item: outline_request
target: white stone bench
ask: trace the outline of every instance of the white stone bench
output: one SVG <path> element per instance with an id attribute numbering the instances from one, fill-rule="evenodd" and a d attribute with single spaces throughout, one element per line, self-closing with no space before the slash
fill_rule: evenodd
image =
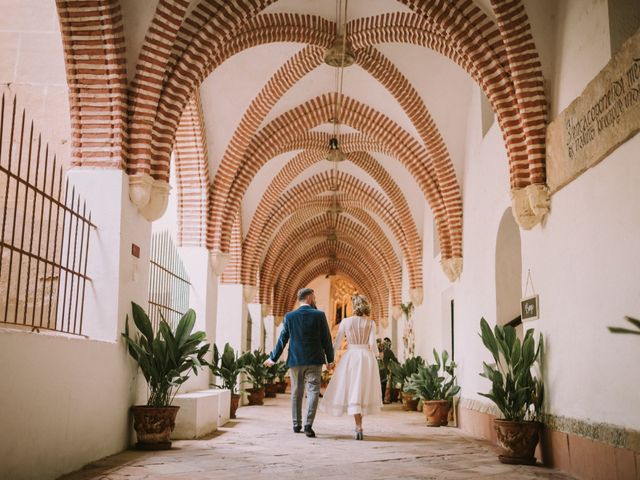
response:
<path id="1" fill-rule="evenodd" d="M 216 431 L 218 427 L 223 425 L 229 420 L 230 390 L 212 389 L 179 394 L 176 396 L 172 405 L 180 407 L 176 419 L 176 425 L 172 436 L 174 440 L 199 438 Z"/>

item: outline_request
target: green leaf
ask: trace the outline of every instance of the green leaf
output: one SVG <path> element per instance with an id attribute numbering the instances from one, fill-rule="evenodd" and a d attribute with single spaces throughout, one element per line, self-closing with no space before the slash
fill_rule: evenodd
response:
<path id="1" fill-rule="evenodd" d="M 497 364 L 499 361 L 499 353 L 497 341 L 486 320 L 483 317 L 481 320 L 481 338 L 486 348 L 490 351 L 494 358 Z"/>
<path id="2" fill-rule="evenodd" d="M 177 327 L 175 336 L 178 346 L 181 347 L 188 339 L 195 324 L 196 317 L 194 309 L 189 309 L 183 316 L 180 320 Z"/>
<path id="3" fill-rule="evenodd" d="M 151 342 L 153 339 L 153 329 L 150 321 L 147 315 L 143 309 L 139 305 L 132 301 L 132 310 L 134 322 L 139 331 L 145 336 L 148 342 Z"/>

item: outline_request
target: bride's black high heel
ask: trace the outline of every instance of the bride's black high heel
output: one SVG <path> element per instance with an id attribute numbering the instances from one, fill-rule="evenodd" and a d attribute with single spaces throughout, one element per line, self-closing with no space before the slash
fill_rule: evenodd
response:
<path id="1" fill-rule="evenodd" d="M 355 432 L 355 439 L 358 440 L 363 440 L 363 431 L 361 430 L 356 429 Z"/>

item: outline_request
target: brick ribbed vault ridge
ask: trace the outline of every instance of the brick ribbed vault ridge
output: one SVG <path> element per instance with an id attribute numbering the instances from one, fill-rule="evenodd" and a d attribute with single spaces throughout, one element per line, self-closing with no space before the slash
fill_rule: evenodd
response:
<path id="1" fill-rule="evenodd" d="M 302 221 L 294 216 L 284 224 L 267 252 L 261 273 L 260 282 L 263 289 L 263 297 L 269 291 L 276 279 L 284 276 L 283 272 L 295 261 L 313 252 L 307 251 L 307 247 L 303 245 L 305 238 L 311 239 L 321 237 L 323 244 L 327 239 L 327 234 L 333 232 L 339 241 L 345 240 L 363 251 L 363 254 L 380 266 L 385 278 L 379 277 L 375 280 L 385 282 L 394 294 L 393 298 L 400 303 L 400 292 L 402 280 L 402 266 L 391 245 L 380 228 L 375 223 L 363 225 L 344 216 L 340 216 L 336 224 L 333 214 L 322 213 Z M 294 251 L 290 245 L 297 245 Z"/>
<path id="2" fill-rule="evenodd" d="M 209 194 L 209 164 L 204 119 L 199 95 L 198 91 L 184 110 L 176 135 L 175 152 L 175 166 L 177 190 L 178 246 L 188 246 L 205 247 L 206 243 Z"/>
<path id="3" fill-rule="evenodd" d="M 324 157 L 324 146 L 328 144 L 329 135 L 311 131 L 308 135 L 287 146 L 292 148 L 317 143 L 317 151 L 305 151 L 292 158 L 273 179 L 265 191 L 257 207 L 243 244 L 243 283 L 251 284 L 259 266 L 260 249 L 257 245 L 261 239 L 265 239 L 264 229 L 266 223 L 275 227 L 274 219 L 268 216 L 280 196 L 300 173 Z M 361 145 L 363 136 L 359 134 L 350 134 L 341 138 L 341 147 L 347 154 L 347 158 L 370 175 L 380 185 L 382 190 L 389 198 L 402 220 L 404 235 L 396 239 L 402 246 L 408 266 L 411 288 L 422 286 L 422 254 L 421 241 L 407 202 L 402 192 L 388 174 L 370 154 L 362 152 L 349 153 L 352 147 Z"/>
<path id="4" fill-rule="evenodd" d="M 225 284 L 239 284 L 241 276 L 242 238 L 242 218 L 240 212 L 238 212 L 235 218 L 232 231 L 232 236 L 229 254 L 229 259 L 220 277 L 220 283 Z"/>
<path id="5" fill-rule="evenodd" d="M 480 73 L 481 84 L 496 107 L 494 91 L 498 90 L 502 92 L 509 87 L 514 91 L 509 75 L 513 72 L 517 73 L 518 64 L 512 69 L 506 56 L 500 30 L 486 15 L 470 1 L 442 2 L 434 0 L 426 1 L 402 1 L 416 12 L 417 16 L 425 20 L 429 28 L 423 31 L 430 33 L 435 32 L 434 37 L 447 47 L 443 54 L 452 56 L 459 64 L 466 58 Z M 235 43 L 250 42 L 259 26 L 261 43 L 277 41 L 296 41 L 282 34 L 286 31 L 295 31 L 299 41 L 311 42 L 307 39 L 299 37 L 300 33 L 310 34 L 310 29 L 290 24 L 303 17 L 309 23 L 312 16 L 285 14 L 261 15 L 256 18 L 251 18 L 259 9 L 253 9 L 242 2 L 236 2 L 238 7 L 232 15 L 225 9 L 225 15 L 231 15 L 223 25 L 230 30 L 237 26 L 234 18 L 241 18 L 247 22 L 248 27 L 244 29 L 244 37 Z M 204 78 L 215 67 L 215 63 L 201 57 L 208 52 L 213 56 L 217 50 L 210 48 L 201 48 L 198 56 L 185 46 L 184 58 L 177 54 L 175 70 L 188 75 L 175 75 L 166 82 L 165 91 L 179 94 L 192 88 L 197 87 L 193 72 L 188 76 L 190 69 L 182 68 L 182 64 L 190 63 L 192 67 L 197 67 L 198 77 Z M 210 23 L 200 22 L 202 29 L 192 36 L 188 46 L 208 37 L 201 35 Z M 522 17 L 517 16 L 513 19 L 528 29 L 528 21 L 525 14 L 523 23 Z M 276 37 L 269 39 L 268 28 L 275 32 Z M 177 98 L 173 96 L 172 101 L 186 102 L 186 98 Z M 213 47 L 214 40 L 210 37 L 206 47 Z M 517 111 L 515 123 L 522 124 Z M 183 83 L 182 88 L 172 85 L 172 79 L 176 84 Z M 510 13 L 518 13 L 513 9 L 509 9 L 504 17 Z M 167 129 L 170 136 L 175 127 Z M 276 20 L 275 26 L 269 23 L 272 19 Z M 500 119 L 502 115 L 498 108 L 497 115 Z M 385 14 L 390 18 L 398 14 Z M 457 56 L 450 55 L 453 51 L 458 52 Z M 171 145 L 171 137 L 166 144 Z M 214 32 L 221 36 L 222 32 Z M 169 158 L 164 158 L 166 164 Z M 363 21 L 359 19 L 353 22 Z"/>
<path id="6" fill-rule="evenodd" d="M 389 287 L 384 280 L 385 274 L 382 266 L 376 264 L 373 258 L 366 251 L 347 239 L 330 242 L 325 239 L 316 244 L 311 243 L 308 252 L 298 252 L 297 260 L 286 267 L 282 272 L 277 288 L 273 288 L 274 307 L 277 313 L 279 305 L 284 308 L 286 301 L 285 292 L 294 291 L 304 285 L 293 283 L 293 279 L 298 272 L 304 271 L 313 260 L 322 259 L 332 259 L 335 253 L 335 258 L 348 258 L 353 262 L 360 266 L 360 270 L 370 279 L 370 284 L 375 288 L 384 288 L 388 293 Z M 400 292 L 395 289 L 394 294 L 399 297 Z"/>
<path id="7" fill-rule="evenodd" d="M 146 34 L 137 63 L 135 76 L 130 89 L 130 111 L 128 157 L 128 172 L 149 174 L 150 168 L 148 161 L 151 155 L 151 146 L 150 141 L 164 82 L 167 74 L 172 49 L 177 40 L 177 35 L 189 5 L 189 0 L 159 0 L 151 25 Z M 185 111 L 190 108 L 190 104 L 185 104 Z"/>
<path id="8" fill-rule="evenodd" d="M 285 221 L 287 217 L 299 211 L 301 216 L 305 215 L 305 207 L 331 205 L 333 198 L 324 194 L 331 192 L 334 182 L 330 172 L 322 172 L 302 182 L 283 194 L 278 201 L 266 215 L 270 220 L 265 225 L 258 246 L 262 252 L 272 236 L 276 239 L 281 236 L 276 231 Z M 336 196 L 337 202 L 344 207 L 351 208 L 366 208 L 377 215 L 391 230 L 396 239 L 402 239 L 404 235 L 402 223 L 398 221 L 398 217 L 394 207 L 382 194 L 354 177 L 344 173 L 339 173 L 337 179 L 340 186 L 340 191 Z M 410 257 L 406 259 L 407 263 L 412 262 Z M 380 241 L 386 241 L 384 234 Z M 317 200 L 318 204 L 312 204 Z M 399 241 L 401 247 L 403 242 Z"/>
<path id="9" fill-rule="evenodd" d="M 287 220 L 270 246 L 265 257 L 262 273 L 261 282 L 277 279 L 285 266 L 291 261 L 293 254 L 290 245 L 296 245 L 295 250 L 299 252 L 306 238 L 316 238 L 321 237 L 326 240 L 329 233 L 334 233 L 338 239 L 357 240 L 357 244 L 365 246 L 371 250 L 372 254 L 391 276 L 389 281 L 390 288 L 398 293 L 402 283 L 402 278 L 395 275 L 402 275 L 402 266 L 390 243 L 385 237 L 380 226 L 370 221 L 372 217 L 357 217 L 356 221 L 347 217 L 341 216 L 334 231 L 335 218 L 326 212 L 319 211 L 304 215 L 305 212 L 298 211 Z M 264 292 L 268 292 L 268 285 Z M 359 221 L 363 218 L 365 223 Z M 382 238 L 382 243 L 377 242 Z"/>
<path id="10" fill-rule="evenodd" d="M 282 150 L 282 145 L 287 145 L 309 129 L 327 122 L 333 114 L 336 102 L 336 94 L 326 94 L 315 98 L 281 115 L 261 129 L 252 141 L 252 145 L 245 154 L 246 160 L 238 171 L 234 182 L 220 199 L 225 201 L 220 205 L 213 204 L 213 223 L 209 228 L 214 228 L 213 237 L 214 242 L 210 248 L 226 251 L 228 241 L 227 232 L 233 217 L 229 210 L 236 211 L 251 180 L 262 166 L 271 158 Z M 344 95 L 341 105 L 342 122 L 361 131 L 385 146 L 387 151 L 402 162 L 413 175 L 430 205 L 437 222 L 443 250 L 443 258 L 452 258 L 451 235 L 448 228 L 449 223 L 442 196 L 435 180 L 426 167 L 429 163 L 427 152 L 413 137 L 386 116 Z M 219 218 L 223 219 L 221 223 L 215 221 Z"/>
<path id="11" fill-rule="evenodd" d="M 295 285 L 305 285 L 315 278 L 328 272 L 332 274 L 341 274 L 349 277 L 358 288 L 362 288 L 365 294 L 371 301 L 374 318 L 378 317 L 384 321 L 388 315 L 388 291 L 384 286 L 371 284 L 367 276 L 362 270 L 360 265 L 350 258 L 345 257 L 327 258 L 317 258 L 305 265 L 303 270 L 291 273 L 290 288 L 282 284 L 276 284 L 276 291 L 283 291 L 281 305 L 274 304 L 273 312 L 280 318 L 291 307 L 295 297 Z"/>
<path id="12" fill-rule="evenodd" d="M 96 0 L 92 1 L 56 0 L 61 29 L 69 93 L 72 134 L 72 166 L 125 168 L 125 156 L 122 151 L 125 140 L 127 89 L 125 50 L 122 15 L 119 0 Z"/>
<path id="13" fill-rule="evenodd" d="M 358 51 L 358 63 L 384 85 L 398 101 L 418 131 L 429 152 L 427 168 L 434 170 L 445 200 L 445 208 L 450 219 L 453 252 L 452 256 L 461 257 L 462 210 L 461 195 L 449 154 L 437 128 L 420 97 L 408 81 L 387 58 L 374 48 L 366 48 Z M 286 63 L 269 81 L 247 110 L 226 151 L 214 180 L 214 205 L 222 202 L 217 197 L 223 195 L 223 186 L 230 184 L 240 167 L 241 158 L 253 135 L 264 118 L 283 93 L 305 73 L 321 61 L 316 49 L 306 47 Z M 326 150 L 328 138 L 316 148 Z M 341 147 L 343 151 L 348 148 L 341 138 Z M 295 68 L 301 64 L 306 68 Z"/>
<path id="14" fill-rule="evenodd" d="M 279 211 L 277 217 L 274 216 L 274 220 L 282 221 L 280 217 L 288 217 L 287 221 L 291 221 L 295 223 L 303 222 L 314 216 L 326 213 L 328 208 L 332 205 L 332 199 L 328 196 L 318 196 L 313 200 L 305 200 L 303 207 L 292 206 L 286 211 Z M 343 213 L 352 217 L 370 229 L 377 231 L 376 236 L 380 234 L 381 229 L 376 220 L 366 211 L 362 209 L 362 201 L 361 197 L 355 198 L 351 195 L 339 194 L 338 198 L 341 203 Z M 266 288 L 260 287 L 260 303 L 269 304 L 272 293 Z M 260 243 L 266 246 L 262 246 L 267 249 L 266 245 L 280 237 L 278 232 L 274 226 L 264 233 L 267 235 L 275 229 L 275 235 L 270 235 L 269 241 L 266 239 Z M 422 283 L 410 284 L 410 288 L 420 287 Z M 398 233 L 396 224 L 390 228 L 396 234 Z M 262 272 L 268 270 L 265 268 L 260 270 Z M 407 262 L 412 261 L 408 257 Z"/>

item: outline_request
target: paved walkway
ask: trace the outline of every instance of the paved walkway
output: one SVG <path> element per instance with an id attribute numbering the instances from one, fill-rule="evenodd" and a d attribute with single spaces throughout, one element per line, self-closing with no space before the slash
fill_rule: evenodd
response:
<path id="1" fill-rule="evenodd" d="M 508 466 L 500 463 L 488 443 L 467 436 L 455 428 L 427 428 L 422 413 L 401 411 L 399 405 L 386 406 L 382 414 L 364 418 L 365 441 L 352 440 L 352 418 L 334 418 L 319 413 L 315 423 L 317 436 L 314 440 L 292 432 L 290 425 L 289 394 L 266 400 L 265 407 L 240 407 L 237 420 L 233 420 L 210 437 L 200 440 L 174 442 L 174 447 L 171 451 L 155 452 L 127 451 L 88 465 L 85 469 L 62 478 L 66 480 L 126 480 L 145 479 L 174 480 L 234 479 L 321 480 L 434 479 L 571 479 L 566 475 L 540 467 Z"/>

